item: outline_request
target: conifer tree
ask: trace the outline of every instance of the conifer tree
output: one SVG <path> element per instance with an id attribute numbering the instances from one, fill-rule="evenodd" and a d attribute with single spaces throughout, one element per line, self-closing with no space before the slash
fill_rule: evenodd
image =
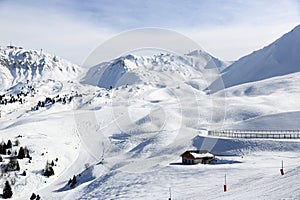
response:
<path id="1" fill-rule="evenodd" d="M 27 158 L 31 159 L 30 153 L 28 148 L 25 146 L 24 149 L 25 154 L 25 158 Z"/>
<path id="2" fill-rule="evenodd" d="M 22 159 L 25 158 L 25 152 L 23 147 L 20 147 L 19 152 L 17 157 L 18 159 Z"/>
<path id="3" fill-rule="evenodd" d="M 8 148 L 12 148 L 12 144 L 11 140 L 8 140 L 6 147 Z"/>
<path id="4" fill-rule="evenodd" d="M 15 146 L 19 146 L 20 144 L 19 140 L 17 139 L 15 142 Z"/>
<path id="5" fill-rule="evenodd" d="M 20 169 L 19 163 L 16 157 L 12 156 L 14 157 L 10 157 L 9 159 L 9 163 L 7 165 L 7 171 L 12 171 L 16 170 L 19 171 Z"/>
<path id="6" fill-rule="evenodd" d="M 4 199 L 11 198 L 13 194 L 11 187 L 8 181 L 7 182 L 6 180 L 5 185 L 3 189 L 3 197 Z"/>
<path id="7" fill-rule="evenodd" d="M 6 146 L 7 146 L 3 140 L 0 144 L 0 154 L 6 155 Z"/>
<path id="8" fill-rule="evenodd" d="M 17 160 L 16 166 L 16 170 L 19 171 L 20 171 L 20 169 L 19 162 Z"/>
<path id="9" fill-rule="evenodd" d="M 30 200 L 32 200 L 36 199 L 36 194 L 34 193 L 33 192 L 30 198 Z"/>
<path id="10" fill-rule="evenodd" d="M 74 174 L 71 185 L 70 186 L 70 187 L 74 187 L 77 182 L 76 176 Z"/>
<path id="11" fill-rule="evenodd" d="M 52 166 L 50 165 L 48 161 L 47 161 L 44 173 L 44 175 L 48 177 L 54 175 L 54 171 Z"/>

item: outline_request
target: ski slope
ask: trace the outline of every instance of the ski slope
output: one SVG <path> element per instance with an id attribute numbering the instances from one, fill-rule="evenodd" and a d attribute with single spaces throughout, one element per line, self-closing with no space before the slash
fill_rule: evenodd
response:
<path id="1" fill-rule="evenodd" d="M 52 55 L 31 50 L 2 48 L 0 68 L 1 94 L 6 94 L 6 99 L 31 86 L 37 91 L 25 97 L 23 104 L 18 102 L 1 105 L 0 134 L 5 141 L 9 139 L 16 140 L 19 134 L 20 146 L 27 145 L 33 158 L 31 163 L 26 159 L 20 160 L 20 172 L 13 173 L 0 179 L 0 185 L 14 177 L 17 182 L 12 186 L 15 199 L 29 199 L 33 191 L 44 199 L 164 199 L 169 198 L 169 187 L 172 191 L 172 199 L 300 199 L 298 183 L 300 166 L 300 140 L 256 140 L 217 138 L 207 136 L 207 130 L 215 128 L 238 129 L 299 129 L 298 120 L 300 118 L 299 101 L 300 94 L 299 83 L 300 76 L 297 70 L 290 72 L 290 68 L 274 65 L 274 72 L 268 72 L 265 77 L 247 79 L 242 74 L 247 72 L 238 66 L 240 60 L 226 68 L 228 63 L 218 60 L 202 50 L 189 52 L 184 56 L 168 54 L 159 54 L 150 56 L 132 55 L 125 55 L 108 62 L 100 63 L 87 71 L 69 62 Z M 216 155 L 216 161 L 208 165 L 182 165 L 180 155 L 188 149 L 207 149 Z M 218 77 L 211 70 L 221 71 L 225 81 L 225 90 L 212 92 L 205 89 Z M 72 96 L 71 102 L 50 104 L 36 110 L 31 108 L 47 97 L 55 98 Z M 281 58 L 285 57 L 279 50 L 286 44 L 294 40 L 291 35 L 298 41 L 298 27 L 278 41 L 274 52 L 279 52 Z M 55 175 L 48 178 L 41 174 L 47 160 L 56 159 L 54 169 Z M 226 75 L 237 73 L 238 80 L 230 78 L 232 85 L 226 85 Z M 297 59 L 295 54 L 290 54 L 289 65 L 297 67 Z M 74 188 L 70 187 L 67 183 L 75 174 L 77 182 Z M 255 53 L 264 61 L 266 48 Z M 224 193 L 223 189 L 225 173 L 227 177 L 228 192 Z M 279 171 L 283 159 L 285 175 L 281 176 Z M 259 69 L 252 67 L 253 73 L 259 74 Z M 245 68 L 252 65 L 250 57 Z M 28 173 L 25 177 L 21 175 L 24 169 Z M 275 70 L 280 67 L 280 74 Z"/>

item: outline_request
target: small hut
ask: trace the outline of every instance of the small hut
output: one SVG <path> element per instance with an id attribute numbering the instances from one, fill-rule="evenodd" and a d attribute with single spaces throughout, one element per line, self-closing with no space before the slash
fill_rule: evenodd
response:
<path id="1" fill-rule="evenodd" d="M 207 164 L 214 160 L 215 158 L 215 156 L 213 154 L 206 150 L 190 150 L 185 152 L 181 155 L 182 159 L 182 163 L 185 164 L 196 164 L 200 163 L 203 164 Z"/>

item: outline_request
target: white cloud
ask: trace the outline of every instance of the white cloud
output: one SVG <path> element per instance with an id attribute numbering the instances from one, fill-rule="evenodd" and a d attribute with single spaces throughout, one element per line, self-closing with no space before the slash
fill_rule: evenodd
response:
<path id="1" fill-rule="evenodd" d="M 120 32 L 133 28 L 152 27 L 167 28 L 185 34 L 200 44 L 206 50 L 216 56 L 228 60 L 234 60 L 268 44 L 290 30 L 300 22 L 300 12 L 299 1 L 295 0 L 272 0 L 250 1 L 228 0 L 194 1 L 190 0 L 182 1 L 138 1 L 134 0 L 114 1 L 91 0 L 83 1 L 60 1 L 56 0 L 50 1 L 18 0 L 16 1 L 0 1 L 0 45 L 6 45 L 10 42 L 28 48 L 38 49 L 42 48 L 79 64 L 83 63 L 88 54 L 102 43 Z"/>
<path id="2" fill-rule="evenodd" d="M 81 64 L 91 51 L 99 45 L 99 42 L 106 40 L 112 35 L 107 29 L 96 27 L 84 21 L 77 20 L 61 13 L 54 13 L 45 11 L 40 9 L 14 5 L 14 7 L 8 6 L 5 9 L 1 8 L 0 13 L 0 31 L 1 35 L 0 40 L 0 45 L 7 45 L 11 42 L 16 45 L 39 50 L 42 48 L 47 51 L 65 58 L 77 63 L 77 64 Z"/>

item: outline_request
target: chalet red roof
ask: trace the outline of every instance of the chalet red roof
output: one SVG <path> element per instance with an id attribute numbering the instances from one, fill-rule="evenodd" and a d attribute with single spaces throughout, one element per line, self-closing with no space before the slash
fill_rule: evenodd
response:
<path id="1" fill-rule="evenodd" d="M 184 157 L 190 159 L 197 159 L 210 158 L 214 158 L 214 155 L 208 151 L 206 150 L 190 150 L 188 151 L 187 151 L 182 154 L 181 153 L 181 157 Z"/>

